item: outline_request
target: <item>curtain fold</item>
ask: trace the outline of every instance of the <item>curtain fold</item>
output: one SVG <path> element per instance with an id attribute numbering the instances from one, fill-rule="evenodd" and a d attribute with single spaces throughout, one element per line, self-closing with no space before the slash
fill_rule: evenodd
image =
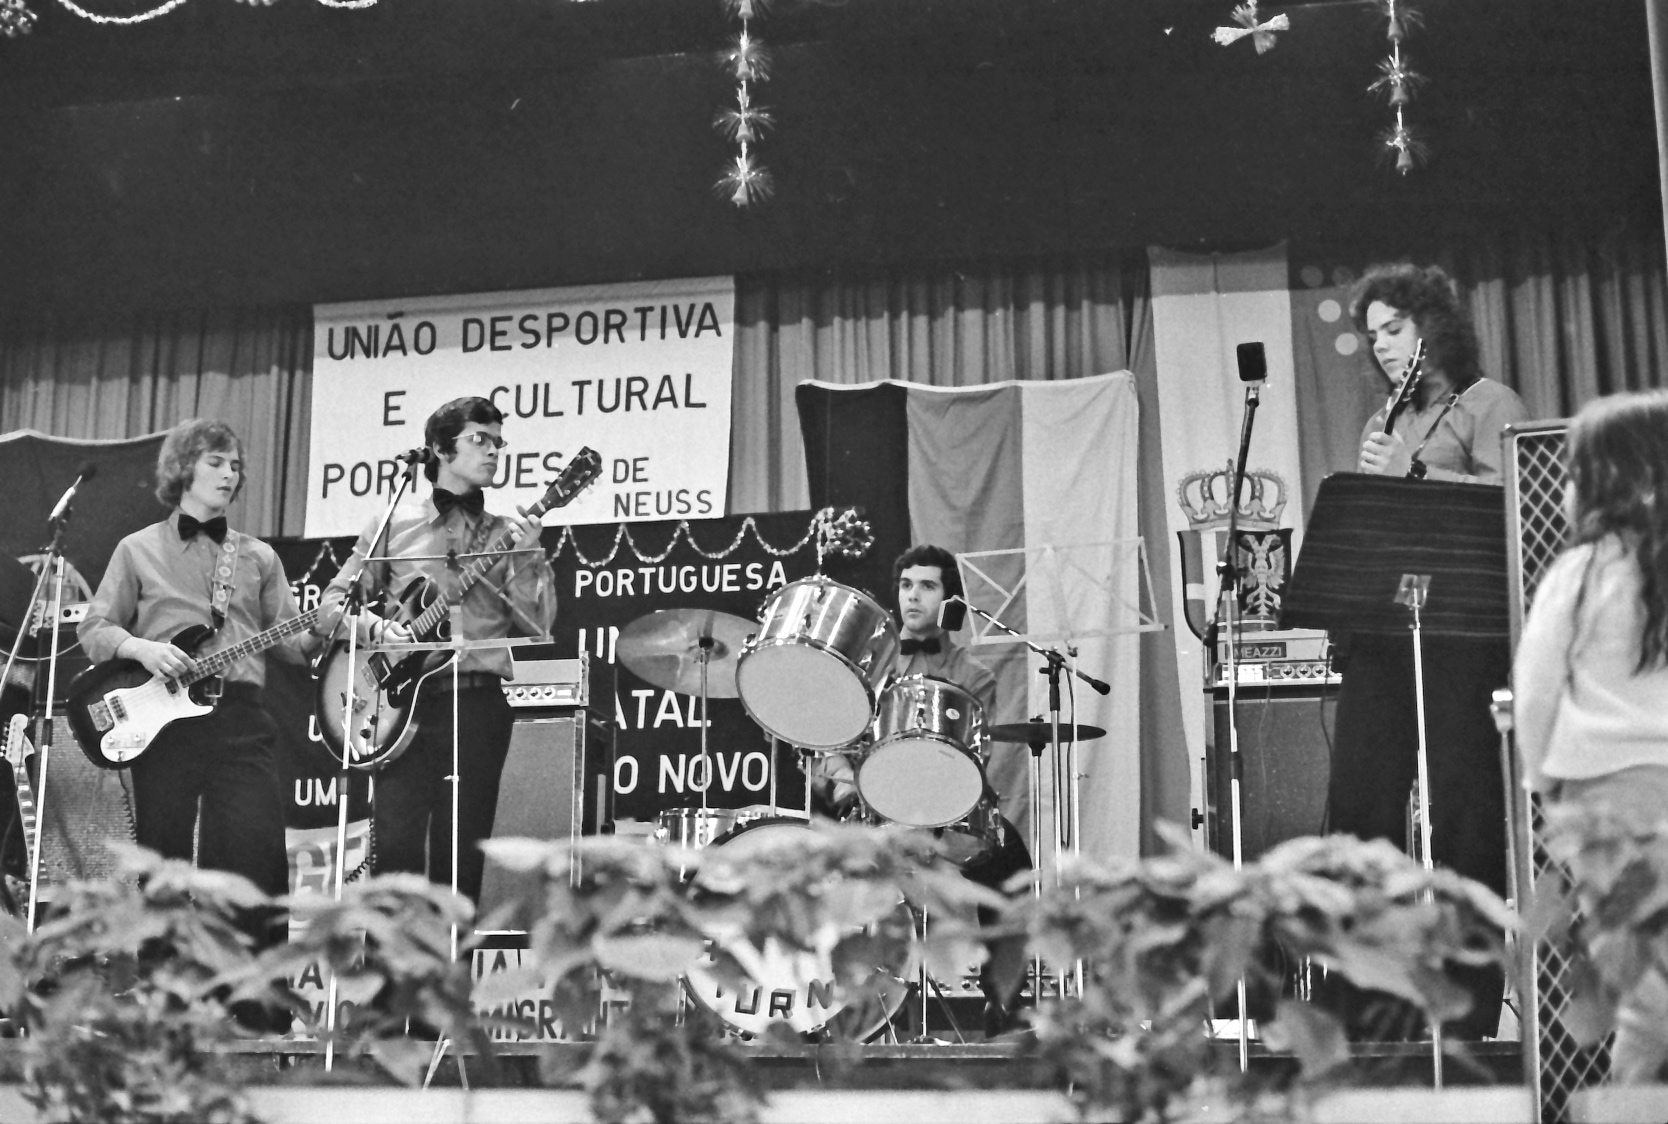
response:
<path id="1" fill-rule="evenodd" d="M 32 429 L 56 436 L 104 440 L 134 437 L 165 430 L 191 416 L 225 420 L 244 440 L 247 481 L 233 516 L 245 531 L 262 536 L 300 533 L 305 487 L 305 440 L 312 343 L 310 308 L 296 307 L 136 314 L 117 324 L 61 320 L 26 326 L 12 325 L 0 335 L 0 431 Z"/>

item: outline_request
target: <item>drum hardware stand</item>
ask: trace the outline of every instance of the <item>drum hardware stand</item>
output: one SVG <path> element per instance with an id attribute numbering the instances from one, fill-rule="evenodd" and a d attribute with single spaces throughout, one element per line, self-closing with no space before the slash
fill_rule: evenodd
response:
<path id="1" fill-rule="evenodd" d="M 920 1033 L 911 1040 L 910 1045 L 944 1045 L 941 1041 L 932 1037 L 928 1030 L 928 1005 L 930 997 L 935 997 L 956 1035 L 958 1044 L 966 1045 L 966 1040 L 938 981 L 933 978 L 927 967 L 925 950 L 928 934 L 928 916 L 925 907 L 919 909 L 906 904 L 913 921 L 918 918 L 922 949 L 922 954 L 918 970 L 918 983 L 920 999 Z"/>
<path id="2" fill-rule="evenodd" d="M 59 654 L 59 623 L 61 619 L 66 563 L 63 552 L 63 537 L 72 513 L 73 495 L 84 477 L 78 477 L 50 519 L 52 537 L 44 552 L 44 558 L 15 641 L 0 679 L 0 685 L 8 682 L 26 636 L 42 607 L 49 575 L 53 585 L 51 618 L 49 624 L 51 631 L 46 698 L 43 717 L 38 720 L 36 744 L 36 821 L 28 873 L 28 896 L 26 912 L 26 932 L 33 934 L 38 920 L 40 874 L 47 805 L 46 798 L 49 762 L 53 736 L 56 677 Z"/>
<path id="3" fill-rule="evenodd" d="M 1422 627 L 1421 612 L 1428 599 L 1430 575 L 1407 573 L 1402 575 L 1394 601 L 1409 608 L 1411 616 L 1410 626 L 1413 639 L 1414 679 L 1418 737 L 1417 776 L 1421 863 L 1427 874 L 1434 870 L 1430 805 L 1429 761 L 1427 740 L 1425 694 L 1422 654 Z M 1433 1077 L 1434 1088 L 1444 1087 L 1442 1051 L 1442 1027 L 1434 1020 L 1431 1026 Z"/>
<path id="4" fill-rule="evenodd" d="M 1061 700 L 1060 680 L 1063 673 L 1068 671 L 1103 696 L 1109 694 L 1110 685 L 1067 663 L 1077 653 L 1069 645 L 1065 652 L 1035 644 L 992 614 L 958 596 L 960 602 L 998 629 L 1019 640 L 1046 663 L 1038 672 L 1048 678 L 1051 741 L 1057 766 L 1062 759 L 1060 725 Z M 1060 862 L 1063 846 L 1069 846 L 1074 857 L 1081 854 L 1078 808 L 1079 789 L 1076 776 L 1075 730 L 1063 757 L 1071 774 L 1064 792 L 1056 791 L 1055 804 L 1056 832 L 1054 842 L 1056 881 L 1060 876 Z M 1033 743 L 1030 773 L 1031 842 L 1033 863 L 1041 858 L 1041 743 Z M 1043 978 L 1040 955 L 1033 955 L 1033 998 L 1041 1003 Z M 1033 899 L 1041 899 L 1041 878 L 1032 878 Z M 1066 997 L 1066 973 L 1061 971 L 1058 982 L 1060 998 Z M 1082 967 L 1080 961 L 1073 970 L 1081 991 Z"/>

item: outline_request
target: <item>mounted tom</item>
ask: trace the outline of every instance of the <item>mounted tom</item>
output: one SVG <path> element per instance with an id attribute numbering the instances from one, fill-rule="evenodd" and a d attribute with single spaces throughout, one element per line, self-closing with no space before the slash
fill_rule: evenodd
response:
<path id="1" fill-rule="evenodd" d="M 350 690 L 354 701 L 347 757 L 348 766 L 361 769 L 377 769 L 400 756 L 417 732 L 414 710 L 425 683 L 455 660 L 456 653 L 447 649 L 392 653 L 358 649 L 350 662 L 346 642 L 337 642 L 323 659 L 317 678 L 315 706 L 320 732 L 327 746 L 339 757 L 343 751 L 343 716 Z M 450 639 L 450 611 L 509 550 L 514 532 L 507 529 L 485 544 L 478 555 L 460 566 L 455 592 L 448 598 L 432 580 L 418 575 L 391 600 L 393 611 L 384 615 L 408 627 L 417 642 L 430 643 Z M 597 451 L 586 446 L 574 455 L 539 500 L 524 511 L 534 519 L 571 502 L 600 475 L 602 463 Z"/>

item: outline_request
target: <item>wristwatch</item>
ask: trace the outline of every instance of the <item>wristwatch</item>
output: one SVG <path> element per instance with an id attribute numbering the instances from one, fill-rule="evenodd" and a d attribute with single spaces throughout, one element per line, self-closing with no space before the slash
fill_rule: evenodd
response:
<path id="1" fill-rule="evenodd" d="M 1405 478 L 1410 479 L 1425 479 L 1427 476 L 1427 465 L 1422 461 L 1416 457 L 1410 459 L 1410 466 Z"/>

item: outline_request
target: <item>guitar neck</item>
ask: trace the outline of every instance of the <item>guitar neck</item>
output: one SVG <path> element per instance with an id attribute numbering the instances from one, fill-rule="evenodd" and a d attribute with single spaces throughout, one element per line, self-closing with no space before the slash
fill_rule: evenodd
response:
<path id="1" fill-rule="evenodd" d="M 514 538 L 513 528 L 507 528 L 487 543 L 479 555 L 461 566 L 459 570 L 459 581 L 456 594 L 453 598 L 439 598 L 411 623 L 413 634 L 420 637 L 430 634 L 448 613 L 451 605 L 461 600 L 499 560 L 497 556 L 508 550 Z M 527 509 L 527 515 L 538 519 L 549 509 L 549 505 L 537 503 Z"/>
<path id="2" fill-rule="evenodd" d="M 218 674 L 237 661 L 262 652 L 285 639 L 311 629 L 319 618 L 323 606 L 319 606 L 265 630 L 245 640 L 197 659 L 194 672 L 183 680 L 188 684 Z"/>
<path id="3" fill-rule="evenodd" d="M 25 763 L 25 756 L 20 739 L 24 739 L 25 716 L 20 714 L 14 717 L 7 731 L 5 754 L 13 769 L 15 789 L 24 839 L 24 854 L 25 866 L 30 865 L 31 854 L 36 828 L 36 808 L 32 786 Z"/>

